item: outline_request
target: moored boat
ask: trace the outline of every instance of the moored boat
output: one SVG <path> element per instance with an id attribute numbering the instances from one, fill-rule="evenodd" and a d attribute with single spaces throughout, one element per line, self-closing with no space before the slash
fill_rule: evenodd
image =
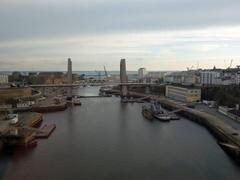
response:
<path id="1" fill-rule="evenodd" d="M 150 108 L 146 105 L 142 106 L 142 113 L 145 118 L 149 120 L 153 120 L 154 117 L 152 112 Z"/>
<path id="2" fill-rule="evenodd" d="M 159 120 L 163 121 L 168 122 L 172 119 L 171 118 L 169 115 L 165 114 L 155 114 L 154 117 Z"/>
<path id="3" fill-rule="evenodd" d="M 76 97 L 72 98 L 72 103 L 75 105 L 81 105 L 81 103 L 80 98 Z"/>
<path id="4" fill-rule="evenodd" d="M 151 119 L 155 118 L 161 121 L 165 122 L 169 122 L 171 120 L 176 120 L 181 119 L 174 113 L 169 112 L 162 108 L 160 104 L 158 102 L 154 101 L 155 102 L 152 102 L 148 105 L 144 105 L 143 108 L 142 113 L 144 113 L 143 115 L 147 116 L 149 117 L 150 115 L 148 115 L 149 114 L 151 114 L 151 115 Z M 147 115 L 146 115 L 145 111 L 147 111 L 147 114 Z"/>

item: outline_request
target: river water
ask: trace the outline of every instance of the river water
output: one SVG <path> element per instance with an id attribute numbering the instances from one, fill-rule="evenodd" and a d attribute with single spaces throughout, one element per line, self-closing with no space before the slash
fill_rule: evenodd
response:
<path id="1" fill-rule="evenodd" d="M 29 150 L 17 150 L 9 152 L 5 152 L 0 158 L 0 174 L 2 179 L 21 180 L 74 180 L 76 179 L 87 180 L 157 180 L 161 179 L 168 180 L 240 180 L 240 167 L 233 162 L 217 144 L 215 140 L 209 132 L 204 128 L 186 119 L 164 123 L 157 121 L 150 122 L 142 117 L 141 112 L 141 104 L 121 104 L 119 98 L 86 98 L 82 100 L 82 106 L 70 108 L 63 112 L 44 114 L 44 123 L 54 123 L 58 126 L 49 139 L 43 140 L 39 140 L 36 148 Z M 98 88 L 92 87 L 78 89 L 80 95 L 96 95 Z"/>

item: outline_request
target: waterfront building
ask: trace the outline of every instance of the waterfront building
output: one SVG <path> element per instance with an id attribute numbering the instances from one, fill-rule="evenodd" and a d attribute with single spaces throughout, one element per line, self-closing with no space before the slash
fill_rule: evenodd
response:
<path id="1" fill-rule="evenodd" d="M 166 88 L 166 94 L 165 92 L 166 97 L 168 97 L 179 101 L 188 102 L 196 102 L 201 100 L 201 89 L 197 87 L 193 86 L 183 86 L 167 85 Z"/>
<path id="2" fill-rule="evenodd" d="M 0 74 L 0 84 L 7 84 L 8 82 L 8 75 L 4 74 Z"/>
<path id="3" fill-rule="evenodd" d="M 141 79 L 145 78 L 147 74 L 147 72 L 146 68 L 139 68 L 138 71 L 138 78 Z"/>

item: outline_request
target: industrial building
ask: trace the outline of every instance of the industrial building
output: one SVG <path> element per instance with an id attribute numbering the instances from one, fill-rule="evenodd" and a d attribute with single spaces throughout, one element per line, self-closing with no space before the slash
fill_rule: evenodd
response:
<path id="1" fill-rule="evenodd" d="M 201 100 L 201 89 L 197 87 L 191 86 L 183 86 L 167 85 L 166 88 L 166 94 L 165 92 L 166 97 L 172 98 L 172 99 L 185 102 L 196 102 Z"/>

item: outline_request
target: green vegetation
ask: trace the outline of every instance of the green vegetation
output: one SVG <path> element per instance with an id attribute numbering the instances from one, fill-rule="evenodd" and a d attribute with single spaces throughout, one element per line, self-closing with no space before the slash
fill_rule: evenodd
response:
<path id="1" fill-rule="evenodd" d="M 230 85 L 232 86 L 227 86 L 209 87 L 203 87 L 202 90 L 202 99 L 207 100 L 212 100 L 216 101 L 218 105 L 228 106 L 231 107 L 235 107 L 236 104 L 240 104 L 240 86 L 234 85 Z"/>

